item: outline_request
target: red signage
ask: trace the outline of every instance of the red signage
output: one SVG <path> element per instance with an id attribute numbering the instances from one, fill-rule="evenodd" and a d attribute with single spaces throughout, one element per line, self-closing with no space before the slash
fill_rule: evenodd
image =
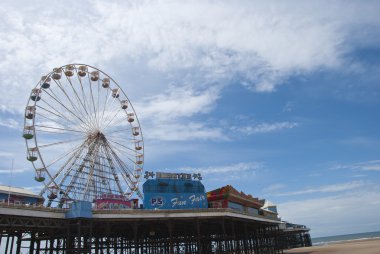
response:
<path id="1" fill-rule="evenodd" d="M 136 199 L 126 200 L 122 195 L 110 194 L 103 194 L 101 199 L 96 199 L 96 200 L 95 204 L 97 209 L 132 209 L 130 208 L 137 209 L 138 207 L 138 199 Z"/>

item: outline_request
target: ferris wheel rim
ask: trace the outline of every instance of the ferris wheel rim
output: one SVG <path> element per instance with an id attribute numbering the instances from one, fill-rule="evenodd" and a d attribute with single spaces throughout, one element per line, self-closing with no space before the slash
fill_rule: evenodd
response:
<path id="1" fill-rule="evenodd" d="M 134 118 L 136 122 L 135 126 L 136 125 L 139 131 L 139 139 L 134 138 L 132 137 L 135 143 L 138 142 L 140 145 L 140 149 L 135 148 L 134 153 L 142 156 L 142 164 L 143 164 L 144 152 L 143 138 L 143 134 L 139 120 L 135 110 L 130 100 L 124 90 L 120 86 L 113 78 L 103 71 L 93 66 L 85 64 L 75 63 L 71 63 L 56 68 L 52 71 L 44 76 L 45 77 L 50 79 L 57 69 L 62 70 L 68 66 L 74 66 L 76 72 L 80 66 L 87 66 L 87 75 L 90 75 L 90 71 L 88 71 L 90 69 L 97 71 L 103 75 L 103 76 L 108 78 L 112 84 L 116 86 L 118 90 L 128 102 L 131 109 L 134 115 Z M 27 139 L 25 139 L 27 150 L 27 155 L 31 149 L 35 148 L 39 158 L 50 180 L 49 182 L 43 181 L 44 186 L 40 194 L 43 194 L 49 188 L 53 186 L 61 191 L 61 184 L 56 183 L 55 177 L 51 175 L 48 169 L 51 165 L 46 164 L 39 148 L 41 147 L 38 143 L 38 133 L 36 129 L 36 113 L 32 120 L 32 125 L 27 125 L 28 118 L 24 117 L 24 130 L 28 127 L 33 128 L 34 135 L 32 139 L 34 142 L 34 147 L 30 147 Z M 25 116 L 27 109 L 30 105 L 36 110 L 37 106 L 37 100 L 32 100 L 33 90 L 40 88 L 42 92 L 42 78 L 34 87 L 29 97 L 25 111 Z M 130 193 L 129 198 L 133 192 L 138 191 L 138 188 L 136 188 L 141 180 L 141 177 L 136 179 L 134 186 L 127 185 L 129 189 L 124 191 L 123 194 L 124 196 L 130 189 Z M 36 172 L 40 169 L 35 165 L 35 161 L 31 160 L 31 161 Z M 143 165 L 142 165 L 138 165 L 138 171 L 142 173 L 143 171 Z M 112 89 L 107 87 L 107 97 L 108 95 L 108 91 Z M 131 123 L 131 129 L 134 128 Z M 134 173 L 137 171 L 135 167 Z M 80 80 L 78 75 L 77 78 Z M 129 182 L 124 179 L 127 183 Z M 62 74 L 63 77 L 65 74 Z M 98 87 L 99 89 L 99 82 Z"/>

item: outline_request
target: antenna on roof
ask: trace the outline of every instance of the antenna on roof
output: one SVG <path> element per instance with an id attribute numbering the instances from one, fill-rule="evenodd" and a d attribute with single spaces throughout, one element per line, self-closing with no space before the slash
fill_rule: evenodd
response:
<path id="1" fill-rule="evenodd" d="M 8 207 L 10 203 L 10 199 L 11 189 L 12 182 L 13 168 L 14 160 L 12 157 L 12 160 L 10 172 L 10 181 L 9 185 L 8 198 Z"/>

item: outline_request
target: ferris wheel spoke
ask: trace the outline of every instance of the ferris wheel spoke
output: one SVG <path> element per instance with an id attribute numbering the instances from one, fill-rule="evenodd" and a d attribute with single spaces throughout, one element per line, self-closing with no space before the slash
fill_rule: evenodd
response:
<path id="1" fill-rule="evenodd" d="M 73 189 L 77 188 L 75 186 L 78 182 L 85 171 L 86 164 L 89 160 L 90 161 L 92 153 L 93 153 L 95 148 L 96 148 L 96 143 L 94 142 L 90 142 L 87 144 L 88 148 L 87 152 L 79 167 L 75 172 L 76 173 L 72 176 L 70 181 L 66 188 L 66 190 L 65 195 Z"/>
<path id="2" fill-rule="evenodd" d="M 129 172 L 127 173 L 132 173 L 133 171 L 133 169 L 130 169 L 120 158 L 115 151 L 117 148 L 112 147 L 108 142 L 107 145 L 107 150 L 109 151 L 110 157 L 114 159 L 114 161 L 123 169 L 125 169 Z"/>
<path id="3" fill-rule="evenodd" d="M 110 151 L 111 151 L 111 153 L 116 162 L 117 162 L 122 169 L 127 169 L 128 173 L 131 173 L 132 174 L 134 170 L 127 166 L 120 158 L 115 151 L 116 150 L 120 152 L 120 150 L 118 150 L 118 149 L 114 147 L 108 146 Z M 129 158 L 127 159 L 132 162 L 133 164 L 137 164 L 134 161 Z"/>
<path id="4" fill-rule="evenodd" d="M 91 97 L 90 104 L 92 101 L 93 110 L 95 111 L 93 111 L 95 119 L 94 118 L 95 125 L 98 129 L 97 111 L 95 107 L 94 97 L 93 94 L 92 85 L 89 75 L 87 75 L 89 83 L 90 93 Z"/>
<path id="5" fill-rule="evenodd" d="M 137 155 L 136 154 L 132 154 L 127 150 L 126 150 L 123 148 L 115 146 L 112 147 L 112 148 L 115 152 L 115 153 L 119 155 L 120 157 L 125 156 L 129 159 L 126 159 L 131 162 L 133 164 L 135 164 L 134 160 L 130 159 L 133 158 Z"/>
<path id="6" fill-rule="evenodd" d="M 86 108 L 82 101 L 79 97 L 78 93 L 74 87 L 72 82 L 70 78 L 65 75 L 68 82 L 69 82 L 70 86 L 72 89 L 75 95 L 77 100 L 82 107 L 85 111 L 85 112 L 88 116 L 90 114 L 88 113 Z"/>
<path id="7" fill-rule="evenodd" d="M 81 87 L 83 102 L 87 109 L 86 101 L 87 103 L 87 99 L 86 99 L 84 90 L 81 78 L 78 73 L 77 67 L 76 69 L 75 67 L 76 76 L 78 79 L 79 83 Z"/>
<path id="8" fill-rule="evenodd" d="M 51 133 L 58 134 L 67 135 L 67 133 L 60 131 L 50 131 L 38 129 L 39 132 L 47 133 Z"/>
<path id="9" fill-rule="evenodd" d="M 106 129 L 118 115 L 119 113 L 125 111 L 120 108 L 108 122 L 102 129 Z"/>
<path id="10" fill-rule="evenodd" d="M 122 133 L 113 133 L 112 135 L 108 135 L 108 140 L 116 141 L 125 143 L 129 143 L 130 144 L 138 142 L 139 141 L 135 138 L 133 138 L 127 139 L 129 138 L 123 135 L 119 135 Z"/>
<path id="11" fill-rule="evenodd" d="M 125 124 L 126 125 L 128 125 L 132 128 L 131 124 L 128 122 L 126 122 L 125 117 L 124 119 L 121 115 L 120 117 L 118 117 L 114 123 L 113 122 L 112 126 L 121 126 Z"/>
<path id="12" fill-rule="evenodd" d="M 67 99 L 70 103 L 73 110 L 74 111 L 81 115 L 83 117 L 85 117 L 85 115 L 83 115 L 82 111 L 78 109 L 75 103 L 74 104 L 70 97 L 65 90 L 64 88 L 63 90 L 62 84 L 58 81 L 54 79 L 54 81 L 66 97 Z"/>
<path id="13" fill-rule="evenodd" d="M 55 127 L 40 125 L 35 125 L 33 126 L 38 127 L 50 129 L 59 130 L 72 132 L 81 133 L 85 133 L 82 131 L 77 130 L 62 128 Z"/>
<path id="14" fill-rule="evenodd" d="M 55 160 L 45 167 L 48 168 L 48 169 L 61 160 L 67 156 L 71 154 L 72 154 L 65 162 L 56 173 L 52 177 L 49 173 L 50 179 L 50 180 L 48 184 L 45 186 L 49 186 L 53 183 L 60 188 L 63 182 L 55 183 L 55 180 L 58 180 L 58 176 L 62 173 L 65 168 L 68 168 L 68 172 L 70 172 L 72 169 L 72 165 L 74 165 L 75 161 L 81 157 L 77 153 L 81 151 L 80 146 L 79 148 L 64 154 L 60 156 Z M 73 160 L 74 160 L 69 167 L 65 167 Z"/>
<path id="15" fill-rule="evenodd" d="M 78 149 L 78 151 L 71 157 L 67 160 L 65 164 L 62 165 L 62 166 L 56 174 L 55 177 L 56 178 L 64 172 L 64 173 L 59 183 L 59 186 L 62 186 L 66 180 L 70 175 L 70 173 L 75 172 L 75 169 L 74 164 L 75 166 L 78 159 L 79 161 L 82 157 L 80 156 L 80 152 L 83 150 Z"/>
<path id="16" fill-rule="evenodd" d="M 71 139 L 73 140 L 68 140 L 64 141 L 56 142 L 43 145 L 39 145 L 38 147 L 39 149 L 53 146 L 58 145 L 60 145 L 74 142 L 78 142 L 78 139 Z"/>
<path id="17" fill-rule="evenodd" d="M 118 114 L 118 111 L 120 111 L 121 107 L 119 107 L 120 103 L 117 98 L 112 98 L 112 95 L 109 100 L 107 102 L 105 106 L 105 116 L 102 120 L 103 123 L 105 123 L 109 122 L 109 119 L 112 118 L 112 115 L 110 114 L 116 110 L 116 113 L 114 114 Z M 115 104 L 116 99 L 118 101 L 117 105 L 119 106 L 117 107 L 115 106 L 116 102 Z M 111 106 L 107 106 L 109 105 L 110 102 L 111 104 Z M 112 108 L 112 104 L 113 106 L 115 108 Z M 112 94 L 112 90 L 111 93 L 109 94 Z M 108 112 L 107 110 L 108 108 Z M 104 130 L 104 127 L 103 128 Z"/>
<path id="18" fill-rule="evenodd" d="M 109 131 L 108 130 L 107 135 L 113 135 L 118 133 L 127 131 L 131 131 L 131 128 L 127 128 L 125 129 L 118 129 L 113 131 Z"/>
<path id="19" fill-rule="evenodd" d="M 51 89 L 48 90 L 50 91 L 49 93 L 46 89 L 46 94 L 48 94 L 54 101 L 59 103 L 59 105 L 61 105 L 65 111 L 67 111 L 72 116 L 77 117 L 75 118 L 79 119 L 81 118 L 77 115 L 66 106 L 64 102 L 62 102 L 60 96 L 59 96 Z M 57 85 L 58 87 L 58 84 L 59 83 L 55 82 Z M 45 99 L 45 103 L 47 103 L 46 101 Z M 49 105 L 50 107 L 52 106 L 50 105 Z M 75 108 L 74 110 L 76 111 Z"/>
<path id="20" fill-rule="evenodd" d="M 77 147 L 77 149 L 74 149 L 62 154 L 56 159 L 48 165 L 45 165 L 45 168 L 48 169 L 52 166 L 59 161 L 72 153 L 74 154 L 66 160 L 66 164 L 65 162 L 62 167 L 52 176 L 48 170 L 47 172 L 48 174 L 50 179 L 49 181 L 41 191 L 40 193 L 42 193 L 40 195 L 45 192 L 50 185 L 54 183 L 56 187 L 57 186 L 61 186 L 61 184 L 59 184 L 55 183 L 55 181 L 67 164 L 74 158 L 78 155 L 78 151 L 80 151 L 80 148 L 84 146 L 83 145 L 83 144 Z"/>
<path id="21" fill-rule="evenodd" d="M 80 145 L 73 149 L 60 155 L 58 158 L 53 161 L 48 165 L 45 167 L 50 167 L 52 166 L 64 158 L 71 154 L 74 154 L 68 158 L 65 162 L 62 167 L 62 169 L 64 168 L 63 166 L 69 164 L 71 160 L 75 158 L 76 159 L 81 158 L 77 156 L 76 156 L 83 148 L 82 149 L 83 144 Z M 57 171 L 56 176 L 60 174 L 58 173 L 62 172 L 60 171 L 61 170 Z"/>
<path id="22" fill-rule="evenodd" d="M 100 125 L 100 101 L 99 103 L 100 95 L 100 78 L 97 83 L 97 98 L 96 96 L 97 100 L 97 104 L 98 120 L 98 128 Z"/>
<path id="23" fill-rule="evenodd" d="M 54 107 L 50 106 L 47 102 L 44 101 L 48 106 L 56 112 L 58 113 L 55 113 L 39 105 L 37 105 L 37 107 L 43 110 L 60 118 L 63 120 L 65 120 L 75 125 L 76 125 L 78 124 L 72 121 L 72 120 L 68 118 L 63 114 L 62 113 L 57 111 Z M 41 113 L 38 113 L 36 110 L 36 114 L 39 114 Z M 47 117 L 45 116 L 43 115 L 43 117 Z"/>
<path id="24" fill-rule="evenodd" d="M 55 123 L 59 125 L 59 126 L 62 125 L 62 122 L 56 120 L 52 118 L 50 118 L 40 113 L 36 113 L 36 115 L 38 115 L 47 120 Z M 85 132 L 83 131 L 85 130 L 80 130 L 74 129 L 77 131 Z M 65 125 L 64 127 L 66 127 Z"/>
<path id="25" fill-rule="evenodd" d="M 90 106 L 85 93 L 84 87 L 83 85 L 81 76 L 79 74 L 77 69 L 75 69 L 77 78 L 78 78 L 79 83 L 81 88 L 83 100 L 84 105 L 85 105 L 88 110 L 89 114 L 88 112 L 89 119 L 91 119 L 91 124 L 94 129 L 95 126 L 93 124 L 93 117 L 91 113 L 91 106 Z"/>
<path id="26" fill-rule="evenodd" d="M 124 148 L 129 151 L 133 152 L 135 153 L 130 155 L 134 156 L 136 152 L 134 149 L 133 149 L 122 144 L 120 144 L 120 143 L 115 141 L 109 140 L 109 141 L 118 145 Z"/>
<path id="27" fill-rule="evenodd" d="M 119 115 L 118 117 L 111 120 L 110 120 L 108 124 L 104 129 L 108 128 L 107 131 L 107 133 L 113 133 L 112 129 L 115 129 L 120 130 L 118 129 L 123 128 L 127 127 L 129 129 L 125 129 L 123 130 L 128 130 L 132 131 L 133 127 L 133 125 L 125 120 L 122 115 Z M 110 129 L 111 129 L 111 131 L 109 131 Z M 116 122 L 115 120 L 116 118 Z M 136 127 L 138 127 L 137 125 Z"/>
<path id="28" fill-rule="evenodd" d="M 86 123 L 77 115 L 69 109 L 59 100 L 55 97 L 51 95 L 50 94 L 50 93 L 46 91 L 47 94 L 58 103 L 63 107 L 76 118 L 81 122 L 86 125 Z"/>
<path id="29" fill-rule="evenodd" d="M 101 166 L 98 155 L 100 152 L 101 146 L 100 142 L 95 148 L 95 150 L 93 154 L 92 153 L 92 158 L 91 162 L 90 169 L 87 180 L 86 186 L 85 193 L 89 191 L 90 188 L 92 188 L 94 193 L 97 191 L 95 191 L 96 185 L 95 186 L 96 181 L 96 177 L 93 176 L 97 173 L 95 171 L 96 167 L 97 164 L 98 168 L 98 171 L 103 172 L 104 169 Z"/>
<path id="30" fill-rule="evenodd" d="M 107 162 L 108 160 L 109 165 L 113 175 L 114 175 L 115 181 L 117 185 L 118 189 L 121 194 L 123 193 L 123 190 L 121 186 L 120 182 L 118 178 L 116 178 L 117 174 L 117 172 L 115 170 L 115 166 L 112 160 L 113 159 L 109 159 L 112 157 L 108 150 L 107 151 L 107 147 L 102 148 L 104 149 L 104 153 L 105 153 L 108 159 Z"/>
<path id="31" fill-rule="evenodd" d="M 104 119 L 104 117 L 105 111 L 107 107 L 108 104 L 107 104 L 109 100 L 111 97 L 110 89 L 106 89 L 107 93 L 105 97 L 103 108 L 102 112 L 101 121 L 102 123 Z"/>
<path id="32" fill-rule="evenodd" d="M 127 184 L 130 189 L 133 188 L 137 187 L 137 186 L 134 182 L 130 175 L 128 174 L 122 174 L 124 175 L 123 178 L 123 180 L 124 178 Z"/>

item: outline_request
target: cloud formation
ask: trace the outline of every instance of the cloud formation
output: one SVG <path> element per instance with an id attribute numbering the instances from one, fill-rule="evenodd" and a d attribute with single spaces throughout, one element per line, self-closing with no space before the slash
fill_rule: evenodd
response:
<path id="1" fill-rule="evenodd" d="M 238 163 L 229 165 L 217 166 L 204 167 L 192 168 L 188 167 L 182 168 L 180 170 L 188 172 L 195 172 L 203 174 L 201 175 L 220 174 L 234 174 L 238 173 L 239 174 L 243 172 L 250 171 L 254 171 L 258 169 L 263 168 L 263 164 L 258 162 L 240 162 Z"/>
<path id="2" fill-rule="evenodd" d="M 194 119 L 197 115 L 210 113 L 222 95 L 221 91 L 224 86 L 240 84 L 255 92 L 272 92 L 292 76 L 307 74 L 323 69 L 337 69 L 345 63 L 345 56 L 351 49 L 346 46 L 346 41 L 356 40 L 357 31 L 369 24 L 373 26 L 379 25 L 375 8 L 353 2 L 343 5 L 339 2 L 286 3 L 251 1 L 228 2 L 200 1 L 182 2 L 142 1 L 138 3 L 130 1 L 98 1 L 79 2 L 71 1 L 63 3 L 36 2 L 32 5 L 17 5 L 11 1 L 3 3 L 0 9 L 1 20 L 0 27 L 0 52 L 3 56 L 0 60 L 1 89 L 6 92 L 0 103 L 1 110 L 20 114 L 24 109 L 29 92 L 43 74 L 48 73 L 52 68 L 73 62 L 84 62 L 98 67 L 111 74 L 116 74 L 119 84 L 126 84 L 139 115 L 145 124 L 146 133 L 155 139 L 172 140 L 206 139 L 211 140 L 227 140 L 221 127 L 207 124 Z M 236 127 L 239 132 L 249 135 L 296 127 L 297 123 L 282 122 L 278 123 L 263 123 L 256 126 Z M 361 43 L 373 40 L 373 34 L 361 35 Z M 2 125 L 17 127 L 12 119 Z M 191 133 L 184 135 L 185 126 L 192 126 Z M 350 19 L 355 12 L 355 20 Z"/>
<path id="3" fill-rule="evenodd" d="M 326 185 L 313 188 L 307 188 L 302 190 L 290 192 L 285 192 L 274 194 L 272 195 L 277 196 L 292 196 L 309 194 L 320 193 L 334 193 L 339 192 L 356 189 L 366 185 L 366 183 L 362 181 L 351 181 L 353 182 L 342 183 L 338 184 Z"/>
<path id="4" fill-rule="evenodd" d="M 263 191 L 265 193 L 270 193 L 276 191 L 277 191 L 286 187 L 286 185 L 284 184 L 278 183 L 276 184 L 272 184 L 264 188 Z"/>
<path id="5" fill-rule="evenodd" d="M 3 56 L 0 62 L 1 88 L 6 90 L 8 95 L 1 103 L 1 109 L 14 111 L 23 105 L 22 101 L 13 98 L 25 98 L 26 91 L 36 83 L 41 75 L 54 67 L 71 62 L 84 62 L 120 72 L 129 64 L 140 63 L 146 73 L 158 71 L 186 81 L 194 85 L 239 83 L 254 91 L 273 91 L 290 76 L 317 71 L 322 68 L 338 68 L 344 61 L 345 54 L 351 49 L 345 47 L 345 41 L 355 39 L 356 32 L 368 24 L 379 25 L 375 8 L 353 2 L 342 5 L 340 1 L 332 3 L 327 1 L 307 3 L 294 2 L 286 4 L 275 2 L 243 1 L 237 2 L 221 1 L 217 3 L 213 1 L 169 2 L 153 1 L 142 1 L 138 3 L 126 1 L 92 1 L 79 3 L 72 1 L 63 3 L 37 2 L 33 5 L 17 5 L 10 1 L 2 4 L 0 11 L 2 17 L 0 33 L 0 52 Z M 368 39 L 369 34 L 361 37 L 361 44 Z M 350 19 L 355 12 L 356 19 Z M 164 88 L 166 84 L 156 84 Z M 356 30 L 348 29 L 357 26 Z"/>
<path id="6" fill-rule="evenodd" d="M 20 126 L 19 122 L 18 122 L 14 119 L 10 118 L 4 119 L 0 118 L 0 126 L 2 126 L 13 129 L 17 129 L 21 127 Z"/>
<path id="7" fill-rule="evenodd" d="M 304 224 L 311 228 L 311 233 L 313 237 L 326 236 L 326 231 L 330 235 L 348 234 L 352 233 L 377 231 L 380 225 L 379 221 L 380 219 L 379 214 L 373 211 L 380 209 L 380 193 L 379 188 L 374 185 L 369 188 L 364 188 L 353 190 L 337 195 L 332 195 L 325 197 L 306 199 L 299 201 L 293 201 L 278 204 L 278 209 L 283 219 L 296 223 Z"/>
<path id="8" fill-rule="evenodd" d="M 380 171 L 380 160 L 373 160 L 369 161 L 350 164 L 339 164 L 332 167 L 331 169 L 337 170 L 338 169 L 346 169 L 362 171 Z"/>
<path id="9" fill-rule="evenodd" d="M 247 135 L 259 134 L 266 133 L 274 132 L 286 129 L 290 129 L 294 128 L 298 126 L 298 123 L 294 122 L 278 122 L 276 123 L 261 123 L 256 125 L 250 126 L 242 126 L 244 127 L 239 126 L 239 127 L 235 126 L 231 127 L 231 130 L 240 132 L 241 133 Z"/>

